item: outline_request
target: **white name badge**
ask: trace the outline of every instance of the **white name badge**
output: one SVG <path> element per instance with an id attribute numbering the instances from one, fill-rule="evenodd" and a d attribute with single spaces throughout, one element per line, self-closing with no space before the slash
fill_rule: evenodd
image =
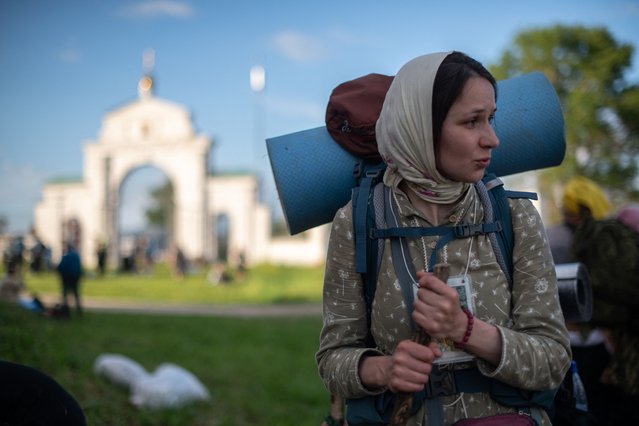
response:
<path id="1" fill-rule="evenodd" d="M 467 362 L 475 358 L 474 356 L 462 350 L 456 348 L 453 341 L 446 339 L 438 339 L 439 346 L 443 353 L 442 357 L 438 358 L 434 363 L 440 365 L 462 362 Z M 461 275 L 459 276 L 449 277 L 447 284 L 451 287 L 457 290 L 459 294 L 461 306 L 466 308 L 474 313 L 474 302 L 472 292 L 471 278 L 466 275 Z"/>
<path id="2" fill-rule="evenodd" d="M 467 275 L 461 275 L 459 276 L 449 277 L 447 284 L 451 287 L 457 290 L 459 295 L 460 301 L 461 306 L 467 308 L 470 312 L 474 314 L 474 303 L 472 289 L 472 284 L 471 277 Z"/>

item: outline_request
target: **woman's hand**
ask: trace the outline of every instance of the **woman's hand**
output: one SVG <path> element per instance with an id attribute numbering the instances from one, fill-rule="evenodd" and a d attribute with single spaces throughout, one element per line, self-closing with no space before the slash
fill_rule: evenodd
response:
<path id="1" fill-rule="evenodd" d="M 463 341 L 468 325 L 468 318 L 461 308 L 457 291 L 435 277 L 432 273 L 418 272 L 417 277 L 420 286 L 414 306 L 413 319 L 420 327 L 434 339 L 440 339 L 447 338 L 455 342 Z M 496 326 L 481 320 L 475 317 L 472 332 L 465 346 L 465 350 L 495 366 L 499 365 L 501 358 L 502 343 L 500 334 Z"/>
<path id="2" fill-rule="evenodd" d="M 432 342 L 427 346 L 419 344 L 410 340 L 404 340 L 399 343 L 392 356 L 368 356 L 362 359 L 359 369 L 359 373 L 363 384 L 372 389 L 387 387 L 393 392 L 417 392 L 423 389 L 429 378 L 432 368 L 432 364 L 442 353 L 436 342 Z"/>
<path id="3" fill-rule="evenodd" d="M 435 341 L 432 342 L 427 346 L 408 340 L 404 340 L 399 343 L 393 354 L 389 377 L 388 388 L 393 392 L 417 392 L 422 390 L 429 379 L 433 362 L 443 354 Z"/>
<path id="4" fill-rule="evenodd" d="M 440 339 L 447 338 L 457 342 L 462 340 L 466 331 L 468 320 L 460 305 L 458 292 L 437 278 L 434 274 L 425 272 L 418 272 L 417 276 L 420 287 L 417 292 L 417 297 L 414 304 L 413 320 L 431 337 Z"/>

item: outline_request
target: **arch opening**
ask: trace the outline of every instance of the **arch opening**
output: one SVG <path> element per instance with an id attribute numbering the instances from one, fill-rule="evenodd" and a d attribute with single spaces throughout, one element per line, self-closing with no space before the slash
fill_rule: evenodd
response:
<path id="1" fill-rule="evenodd" d="M 122 181 L 119 188 L 118 221 L 118 249 L 119 269 L 123 272 L 150 272 L 157 261 L 165 259 L 174 239 L 175 202 L 173 184 L 167 175 L 159 168 L 149 165 L 143 165 L 131 170 Z"/>

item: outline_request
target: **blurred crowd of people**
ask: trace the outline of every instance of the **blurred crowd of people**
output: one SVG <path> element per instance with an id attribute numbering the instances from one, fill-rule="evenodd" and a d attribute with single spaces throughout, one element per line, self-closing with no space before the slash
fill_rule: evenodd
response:
<path id="1" fill-rule="evenodd" d="M 52 269 L 51 256 L 51 249 L 41 242 L 38 237 L 34 235 L 29 236 L 30 245 L 29 247 L 24 237 L 19 235 L 11 238 L 3 249 L 3 264 L 6 272 L 10 266 L 22 270 L 25 263 L 28 263 L 30 271 L 36 273 L 42 271 Z"/>
<path id="2" fill-rule="evenodd" d="M 563 221 L 560 225 L 546 229 L 555 263 L 581 262 L 589 272 L 593 293 L 593 317 L 588 323 L 568 324 L 573 358 L 579 366 L 579 371 L 586 389 L 592 424 L 602 425 L 625 424 L 636 424 L 639 420 L 639 414 L 636 409 L 639 398 L 639 214 L 639 204 L 629 204 L 615 210 L 601 186 L 591 180 L 578 175 L 566 183 L 561 203 Z"/>
<path id="3" fill-rule="evenodd" d="M 69 317 L 71 313 L 70 302 L 74 302 L 77 315 L 82 314 L 81 291 L 81 281 L 86 272 L 77 247 L 70 240 L 64 243 L 60 260 L 56 262 L 52 261 L 51 248 L 45 245 L 33 232 L 24 237 L 20 235 L 5 238 L 2 250 L 4 275 L 0 283 L 0 299 L 19 303 L 32 310 L 62 317 Z M 95 254 L 95 270 L 90 271 L 98 278 L 105 277 L 109 271 L 109 263 L 116 273 L 149 274 L 153 272 L 158 254 L 158 247 L 150 243 L 148 238 L 138 236 L 132 242 L 131 246 L 123 251 L 117 263 L 109 262 L 109 247 L 106 241 L 98 242 Z M 37 295 L 30 291 L 25 283 L 25 273 L 38 274 L 47 271 L 56 271 L 60 281 L 60 302 L 47 310 Z M 239 253 L 232 259 L 214 262 L 210 265 L 206 276 L 208 282 L 213 285 L 230 283 L 243 280 L 248 270 L 243 253 Z M 198 267 L 197 263 L 187 257 L 183 250 L 176 243 L 161 256 L 169 267 L 173 278 L 177 281 L 181 281 Z"/>

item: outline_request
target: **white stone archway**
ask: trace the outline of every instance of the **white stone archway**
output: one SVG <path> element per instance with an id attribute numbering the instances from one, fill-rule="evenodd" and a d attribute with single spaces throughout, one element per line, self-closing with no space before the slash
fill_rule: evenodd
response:
<path id="1" fill-rule="evenodd" d="M 165 173 L 172 183 L 174 191 L 174 242 L 191 258 L 210 256 L 210 247 L 205 247 L 206 236 L 211 231 L 206 228 L 206 217 L 207 195 L 206 186 L 208 174 L 207 166 L 210 142 L 206 137 L 193 134 L 188 113 L 178 106 L 155 98 L 143 98 L 138 101 L 109 115 L 104 121 L 102 134 L 98 143 L 90 143 L 85 146 L 85 173 L 86 181 L 92 189 L 103 193 L 101 210 L 105 213 L 97 229 L 112 240 L 119 230 L 118 214 L 120 187 L 128 175 L 141 166 L 153 166 Z"/>
<path id="2" fill-rule="evenodd" d="M 118 214 L 120 189 L 127 176 L 140 167 L 153 166 L 165 173 L 171 181 L 174 189 L 174 241 L 190 259 L 211 257 L 213 249 L 212 244 L 207 244 L 211 230 L 207 225 L 207 203 L 208 159 L 211 142 L 206 136 L 195 134 L 189 112 L 182 106 L 154 97 L 150 78 L 146 77 L 140 82 L 140 98 L 105 115 L 98 140 L 86 142 L 84 149 L 84 181 L 71 184 L 67 182 L 49 185 L 44 190 L 44 200 L 36 207 L 36 231 L 39 236 L 49 240 L 55 251 L 61 243 L 61 236 L 45 223 L 56 223 L 74 213 L 79 217 L 84 229 L 81 247 L 83 258 L 91 264 L 90 260 L 100 240 L 108 240 L 110 259 L 117 259 L 119 233 Z"/>
<path id="3" fill-rule="evenodd" d="M 96 263 L 96 250 L 100 242 L 107 242 L 109 249 L 109 264 L 119 261 L 119 233 L 118 214 L 120 190 L 128 175 L 140 167 L 151 166 L 162 171 L 172 183 L 174 201 L 173 240 L 189 259 L 215 260 L 217 252 L 216 218 L 224 214 L 228 219 L 227 249 L 230 259 L 241 255 L 248 265 L 263 262 L 294 264 L 320 264 L 324 260 L 327 231 L 326 227 L 314 229 L 301 236 L 271 239 L 271 221 L 269 208 L 260 202 L 258 195 L 259 181 L 253 174 L 209 176 L 208 160 L 212 142 L 207 136 L 195 133 L 190 113 L 182 106 L 153 96 L 153 80 L 147 75 L 142 78 L 139 85 L 139 98 L 106 114 L 98 138 L 84 144 L 84 177 L 76 181 L 51 182 L 44 187 L 42 200 L 37 204 L 35 211 L 34 230 L 39 239 L 51 248 L 54 261 L 60 257 L 67 230 L 64 225 L 75 220 L 81 229 L 79 247 L 85 265 L 92 268 Z"/>

